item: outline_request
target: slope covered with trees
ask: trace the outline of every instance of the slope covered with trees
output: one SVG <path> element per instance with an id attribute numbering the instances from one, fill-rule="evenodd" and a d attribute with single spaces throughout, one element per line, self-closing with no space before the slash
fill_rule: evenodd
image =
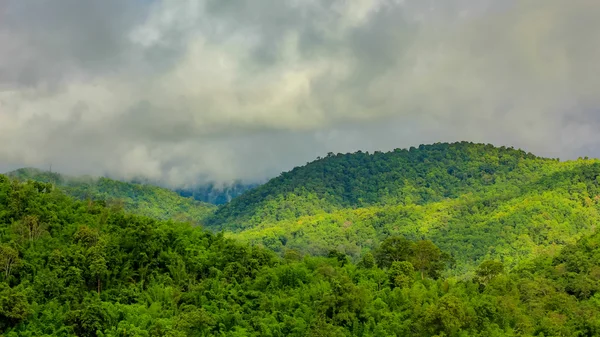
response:
<path id="1" fill-rule="evenodd" d="M 544 254 L 533 260 L 510 270 L 498 261 L 485 261 L 467 278 L 442 278 L 442 271 L 453 263 L 451 257 L 428 240 L 410 240 L 396 236 L 389 237 L 372 253 L 363 253 L 355 265 L 344 253 L 333 250 L 323 257 L 310 257 L 288 249 L 282 258 L 260 247 L 244 245 L 185 223 L 155 220 L 125 213 L 117 207 L 108 208 L 100 202 L 79 201 L 67 196 L 48 183 L 32 182 L 20 183 L 0 175 L 0 335 L 8 337 L 27 336 L 394 336 L 592 336 L 600 334 L 600 234 L 594 233 L 568 245 L 554 257 Z"/>
<path id="2" fill-rule="evenodd" d="M 182 221 L 189 221 L 196 224 L 200 223 L 217 208 L 213 205 L 197 201 L 190 198 L 181 197 L 176 193 L 167 189 L 151 185 L 135 183 L 128 183 L 106 178 L 80 177 L 70 177 L 56 173 L 29 168 L 24 168 L 6 174 L 21 181 L 30 180 L 53 184 L 70 195 L 82 200 L 101 200 L 111 205 L 120 205 L 130 212 L 162 220 L 171 219 Z"/>
<path id="3" fill-rule="evenodd" d="M 517 185 L 531 182 L 544 172 L 553 171 L 558 164 L 557 160 L 540 158 L 520 150 L 489 145 L 462 142 L 450 144 L 445 143 L 400 149 L 385 153 L 379 152 L 372 154 L 360 152 L 349 154 L 330 154 L 324 158 L 287 172 L 242 195 L 218 210 L 207 224 L 213 228 L 223 228 L 236 230 L 253 226 L 260 223 L 293 219 L 301 216 L 333 211 L 345 208 L 354 208 L 372 206 L 425 204 L 484 190 L 500 183 Z"/>
<path id="4" fill-rule="evenodd" d="M 511 267 L 542 254 L 558 252 L 563 245 L 572 244 L 582 236 L 592 233 L 600 219 L 600 160 L 582 160 L 564 162 L 536 157 L 519 150 L 468 143 L 438 144 L 387 153 L 332 155 L 282 175 L 223 206 L 206 222 L 215 229 L 224 228 L 229 236 L 282 253 L 288 249 L 324 256 L 331 248 L 343 252 L 356 259 L 366 252 L 376 249 L 383 240 L 392 235 L 401 235 L 412 240 L 428 239 L 453 256 L 457 264 L 451 272 L 457 274 L 469 272 L 485 259 L 497 259 Z"/>
<path id="5" fill-rule="evenodd" d="M 600 174 L 600 162 L 583 161 L 562 163 L 561 169 L 529 184 L 517 185 L 499 185 L 482 192 L 465 194 L 457 198 L 421 205 L 416 204 L 375 206 L 355 209 L 347 209 L 273 222 L 267 221 L 248 229 L 228 234 L 233 237 L 254 244 L 261 245 L 280 252 L 290 249 L 321 255 L 334 248 L 356 258 L 366 252 L 377 248 L 380 242 L 390 235 L 400 235 L 412 239 L 430 239 L 456 259 L 457 265 L 454 271 L 459 273 L 471 270 L 484 259 L 498 259 L 511 266 L 540 254 L 557 252 L 562 246 L 573 243 L 581 236 L 592 233 L 600 222 L 600 186 L 597 179 Z"/>

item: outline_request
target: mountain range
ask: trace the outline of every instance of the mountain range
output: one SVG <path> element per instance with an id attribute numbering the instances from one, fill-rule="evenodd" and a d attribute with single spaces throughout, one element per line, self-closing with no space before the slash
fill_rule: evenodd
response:
<path id="1" fill-rule="evenodd" d="M 241 185 L 225 192 L 232 200 L 219 206 L 205 203 L 164 188 L 106 178 L 74 177 L 25 168 L 0 176 L 0 332 L 5 336 L 328 336 L 600 336 L 600 234 L 597 228 L 600 217 L 600 161 L 592 158 L 567 161 L 539 157 L 518 149 L 463 142 L 433 144 L 388 152 L 331 154 L 249 189 Z"/>
<path id="2" fill-rule="evenodd" d="M 386 237 L 400 235 L 412 240 L 428 239 L 452 255 L 456 262 L 454 272 L 459 274 L 471 271 L 485 259 L 499 259 L 509 267 L 547 252 L 556 252 L 564 245 L 573 243 L 582 236 L 593 232 L 600 217 L 598 212 L 600 161 L 587 159 L 562 162 L 558 159 L 542 158 L 518 149 L 466 142 L 425 145 L 387 152 L 332 154 L 284 173 L 262 185 L 238 183 L 220 191 L 213 185 L 204 185 L 191 189 L 178 189 L 177 193 L 151 185 L 122 182 L 106 178 L 72 177 L 30 169 L 21 169 L 8 174 L 14 177 L 54 183 L 71 195 L 80 199 L 92 198 L 122 203 L 126 210 L 160 219 L 187 220 L 249 244 L 263 246 L 281 254 L 290 250 L 321 256 L 335 249 L 355 259 L 377 248 Z M 192 198 L 213 201 L 219 207 Z"/>
<path id="3" fill-rule="evenodd" d="M 556 159 L 540 158 L 521 150 L 464 142 L 451 144 L 443 143 L 381 153 L 331 154 L 327 157 L 285 173 L 233 200 L 206 219 L 206 226 L 214 230 L 224 230 L 232 237 L 280 252 L 290 249 L 313 254 L 325 254 L 332 248 L 356 258 L 376 248 L 387 236 L 400 235 L 412 239 L 429 239 L 455 257 L 457 271 L 467 272 L 486 259 L 498 259 L 511 266 L 542 253 L 557 251 L 560 247 L 594 231 L 600 218 L 598 213 L 600 161 L 585 159 L 562 162 Z"/>

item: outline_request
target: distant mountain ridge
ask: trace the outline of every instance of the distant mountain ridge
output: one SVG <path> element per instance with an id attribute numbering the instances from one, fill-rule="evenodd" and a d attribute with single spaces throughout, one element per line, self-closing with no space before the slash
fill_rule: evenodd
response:
<path id="1" fill-rule="evenodd" d="M 216 208 L 214 205 L 183 197 L 171 190 L 151 185 L 119 181 L 102 177 L 97 178 L 89 176 L 74 177 L 62 175 L 58 173 L 31 168 L 23 168 L 5 174 L 8 176 L 23 181 L 30 180 L 53 184 L 64 191 L 69 195 L 82 200 L 102 200 L 115 205 L 120 205 L 130 212 L 162 220 L 171 219 L 201 224 L 207 216 L 213 213 Z"/>
<path id="2" fill-rule="evenodd" d="M 174 189 L 174 191 L 184 197 L 191 197 L 196 200 L 212 204 L 219 205 L 227 204 L 228 203 L 235 198 L 260 185 L 259 183 L 246 183 L 239 181 L 237 181 L 230 184 L 224 184 L 220 185 L 213 183 L 200 184 L 194 186 Z"/>

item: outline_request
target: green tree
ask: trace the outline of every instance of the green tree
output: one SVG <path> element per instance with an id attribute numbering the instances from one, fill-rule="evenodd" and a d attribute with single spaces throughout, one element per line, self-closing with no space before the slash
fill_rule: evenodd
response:
<path id="1" fill-rule="evenodd" d="M 21 289 L 10 288 L 6 283 L 0 283 L 0 332 L 8 327 L 13 326 L 25 320 L 30 313 L 29 303 L 25 294 Z"/>
<path id="2" fill-rule="evenodd" d="M 475 272 L 475 276 L 474 280 L 481 284 L 486 285 L 495 277 L 500 274 L 504 273 L 504 266 L 501 262 L 497 261 L 489 260 L 482 262 Z"/>
<path id="3" fill-rule="evenodd" d="M 360 264 L 360 266 L 367 269 L 371 269 L 375 267 L 375 259 L 372 253 L 370 252 L 368 252 L 364 254 L 359 264 Z"/>
<path id="4" fill-rule="evenodd" d="M 444 333 L 442 335 L 452 336 L 462 329 L 470 324 L 470 318 L 465 303 L 457 297 L 453 295 L 445 295 L 440 299 L 438 303 L 427 308 L 424 314 L 423 320 L 422 322 L 426 330 L 436 334 Z"/>
<path id="5" fill-rule="evenodd" d="M 375 252 L 375 260 L 377 261 L 377 265 L 381 268 L 386 268 L 390 266 L 393 262 L 397 262 L 404 261 L 408 260 L 412 254 L 413 248 L 413 242 L 410 241 L 400 236 L 393 236 L 386 239 L 382 242 L 380 246 Z"/>
<path id="6" fill-rule="evenodd" d="M 0 247 L 0 267 L 3 272 L 4 280 L 8 280 L 9 277 L 16 267 L 20 266 L 20 260 L 18 251 L 10 246 L 3 243 Z"/>
<path id="7" fill-rule="evenodd" d="M 391 266 L 387 271 L 390 284 L 394 287 L 399 287 L 401 288 L 408 287 L 411 285 L 413 277 L 414 269 L 413 265 L 407 261 L 400 262 L 393 262 Z"/>
<path id="8" fill-rule="evenodd" d="M 413 248 L 412 265 L 421 273 L 421 279 L 424 279 L 424 276 L 427 275 L 434 278 L 438 277 L 440 272 L 444 269 L 444 256 L 439 248 L 429 240 L 421 240 L 414 244 Z"/>

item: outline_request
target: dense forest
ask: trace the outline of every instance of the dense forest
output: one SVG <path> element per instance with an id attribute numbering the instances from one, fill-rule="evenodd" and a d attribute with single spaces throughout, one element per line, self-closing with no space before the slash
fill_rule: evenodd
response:
<path id="1" fill-rule="evenodd" d="M 226 230 L 228 236 L 282 253 L 288 248 L 315 255 L 325 255 L 331 249 L 339 250 L 356 260 L 365 253 L 377 248 L 382 240 L 391 235 L 401 235 L 412 240 L 428 239 L 453 256 L 456 262 L 455 268 L 447 273 L 457 275 L 472 273 L 475 267 L 486 259 L 498 260 L 511 267 L 543 253 L 553 254 L 566 244 L 573 244 L 577 239 L 594 231 L 600 218 L 598 202 L 600 198 L 600 161 L 584 159 L 565 162 L 537 157 L 520 150 L 464 142 L 451 144 L 437 144 L 386 153 L 332 155 L 286 173 L 252 190 L 219 209 L 207 222 L 209 228 Z"/>
<path id="2" fill-rule="evenodd" d="M 534 182 L 545 173 L 556 171 L 560 166 L 557 160 L 540 158 L 520 150 L 489 145 L 462 142 L 458 143 L 441 143 L 395 150 L 390 152 L 330 154 L 326 157 L 284 173 L 263 185 L 249 191 L 218 210 L 208 223 L 211 228 L 241 229 L 268 221 L 276 221 L 342 209 L 373 206 L 425 204 L 458 197 L 467 193 L 479 192 L 498 184 L 520 185 Z"/>
<path id="3" fill-rule="evenodd" d="M 0 336 L 462 336 L 600 336 L 600 192 L 600 160 L 583 159 L 565 162 L 538 157 L 520 150 L 466 142 L 430 145 L 384 153 L 333 154 L 285 173 L 261 186 L 240 185 L 225 193 L 231 201 L 218 207 L 192 199 L 222 193 L 209 187 L 189 192 L 186 198 L 173 191 L 145 184 L 120 182 L 106 178 L 71 177 L 25 168 L 0 177 Z"/>
<path id="4" fill-rule="evenodd" d="M 191 222 L 198 225 L 217 208 L 214 205 L 197 201 L 191 198 L 181 197 L 176 193 L 167 189 L 147 184 L 119 181 L 103 177 L 98 178 L 90 177 L 77 177 L 65 176 L 58 173 L 29 168 L 24 168 L 7 173 L 8 176 L 23 181 L 31 180 L 46 183 L 50 183 L 73 197 L 83 200 L 100 200 L 112 204 L 121 204 L 125 210 L 137 214 L 163 220 L 172 219 Z"/>
<path id="5" fill-rule="evenodd" d="M 239 239 L 268 247 L 276 251 L 294 249 L 315 254 L 323 254 L 333 247 L 355 257 L 375 248 L 388 235 L 401 235 L 413 239 L 430 239 L 443 249 L 452 253 L 457 261 L 457 269 L 466 272 L 484 259 L 499 259 L 510 266 L 542 252 L 553 252 L 563 245 L 575 242 L 581 236 L 593 232 L 600 221 L 599 205 L 600 187 L 596 178 L 600 175 L 600 163 L 588 161 L 564 163 L 563 169 L 529 184 L 517 185 L 499 185 L 483 192 L 469 193 L 457 198 L 427 204 L 389 205 L 352 209 L 345 209 L 287 220 L 265 222 L 256 226 L 230 235 Z"/>
<path id="6" fill-rule="evenodd" d="M 105 202 L 78 200 L 65 194 L 51 183 L 16 181 L 0 174 L 0 334 L 6 337 L 30 336 L 592 336 L 600 334 L 600 234 L 595 232 L 567 245 L 556 254 L 541 253 L 535 258 L 508 269 L 501 261 L 487 260 L 479 264 L 471 277 L 444 277 L 444 270 L 453 268 L 454 262 L 450 252 L 441 250 L 429 240 L 413 240 L 400 236 L 388 236 L 374 251 L 363 254 L 355 262 L 342 252 L 333 249 L 324 256 L 316 257 L 289 249 L 281 257 L 267 249 L 243 244 L 187 223 L 158 220 L 128 213 L 118 204 L 107 206 Z"/>

